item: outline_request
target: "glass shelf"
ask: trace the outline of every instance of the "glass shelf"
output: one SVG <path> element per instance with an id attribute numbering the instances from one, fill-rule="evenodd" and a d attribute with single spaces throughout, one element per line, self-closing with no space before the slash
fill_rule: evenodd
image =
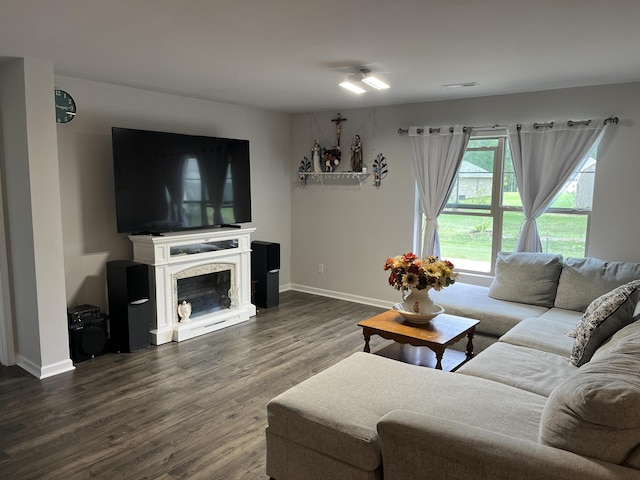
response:
<path id="1" fill-rule="evenodd" d="M 194 243 L 194 244 L 170 246 L 170 256 L 172 257 L 186 255 L 192 255 L 230 249 L 238 248 L 238 239 L 232 239 L 228 240 L 214 241 Z"/>
<path id="2" fill-rule="evenodd" d="M 307 180 L 318 180 L 321 185 L 325 183 L 325 181 L 334 179 L 347 180 L 357 180 L 360 186 L 370 174 L 369 172 L 322 172 L 320 173 L 306 173 Z"/>

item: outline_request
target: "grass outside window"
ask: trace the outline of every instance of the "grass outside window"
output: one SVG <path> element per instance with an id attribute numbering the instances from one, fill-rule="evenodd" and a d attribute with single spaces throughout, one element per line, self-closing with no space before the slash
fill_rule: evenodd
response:
<path id="1" fill-rule="evenodd" d="M 442 214 L 438 220 L 442 258 L 450 258 L 491 263 L 491 258 L 493 223 L 491 217 Z M 585 241 L 587 230 L 588 217 L 585 213 L 572 215 L 555 213 L 546 213 L 537 219 L 538 229 L 541 239 L 543 252 L 561 253 L 565 256 L 580 257 L 585 256 Z M 524 219 L 524 213 L 517 211 L 504 211 L 503 218 L 502 251 L 513 251 Z"/>

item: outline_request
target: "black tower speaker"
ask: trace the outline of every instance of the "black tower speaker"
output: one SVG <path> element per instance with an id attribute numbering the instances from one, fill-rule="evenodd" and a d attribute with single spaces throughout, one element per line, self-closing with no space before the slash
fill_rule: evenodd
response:
<path id="1" fill-rule="evenodd" d="M 252 252 L 251 263 L 252 277 L 252 281 L 256 282 L 255 291 L 255 304 L 259 307 L 268 308 L 278 306 L 279 302 L 279 280 L 280 258 L 280 243 L 257 241 L 251 242 Z"/>
<path id="2" fill-rule="evenodd" d="M 108 353 L 108 335 L 107 320 L 104 315 L 99 314 L 91 318 L 83 319 L 79 319 L 75 321 L 69 321 L 69 344 L 71 360 L 75 363 L 80 362 Z"/>
<path id="3" fill-rule="evenodd" d="M 131 352 L 148 347 L 150 343 L 150 329 L 152 324 L 154 312 L 154 306 L 149 294 L 149 269 L 148 265 L 122 260 L 107 262 L 108 299 L 110 323 L 110 346 L 113 351 Z"/>

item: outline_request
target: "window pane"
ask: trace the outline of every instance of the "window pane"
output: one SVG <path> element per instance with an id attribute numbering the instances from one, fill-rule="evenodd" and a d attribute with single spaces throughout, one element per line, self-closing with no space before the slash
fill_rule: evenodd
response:
<path id="1" fill-rule="evenodd" d="M 441 252 L 441 256 L 452 261 L 458 269 L 487 272 L 491 270 L 492 233 L 493 223 L 491 216 L 475 216 L 443 214 L 438 218 Z"/>
<path id="2" fill-rule="evenodd" d="M 497 148 L 499 145 L 499 140 L 496 138 L 485 138 L 479 137 L 481 138 L 471 138 L 467 145 L 467 149 L 483 148 L 484 147 Z"/>
<path id="3" fill-rule="evenodd" d="M 489 149 L 482 147 L 481 143 L 491 144 L 495 143 L 497 146 L 497 139 L 482 140 L 470 141 L 462 161 L 450 196 L 447 205 L 448 208 L 464 206 L 471 209 L 475 206 L 483 206 L 488 207 L 491 205 L 495 150 L 494 145 Z M 482 149 L 471 149 L 471 143 Z"/>
<path id="4" fill-rule="evenodd" d="M 590 157 L 585 164 L 574 176 L 564 191 L 555 199 L 549 208 L 560 208 L 582 210 L 591 210 L 592 206 L 596 160 Z"/>
<path id="5" fill-rule="evenodd" d="M 566 257 L 584 257 L 586 249 L 586 239 L 588 220 L 588 216 L 583 214 L 572 214 L 546 213 L 537 218 L 538 229 L 541 240 L 542 251 L 549 253 L 558 253 Z M 524 221 L 524 213 L 508 211 L 503 214 L 503 229 L 501 251 L 514 251 L 521 226 Z"/>
<path id="6" fill-rule="evenodd" d="M 543 251 L 551 253 L 559 253 L 566 257 L 582 257 L 585 255 L 588 218 L 588 215 L 569 214 L 545 213 L 538 218 L 537 222 Z"/>
<path id="7" fill-rule="evenodd" d="M 519 193 L 516 179 L 514 171 L 510 147 L 508 143 L 505 149 L 505 153 L 502 192 L 502 206 L 514 206 L 521 207 L 522 205 Z"/>
<path id="8" fill-rule="evenodd" d="M 503 189 L 502 206 L 522 207 L 522 204 L 520 196 L 517 190 L 517 186 L 515 182 L 515 175 L 511 174 L 509 179 L 506 174 Z M 507 188 L 514 188 L 514 190 L 507 190 Z M 509 183 L 512 179 L 514 183 Z"/>
<path id="9" fill-rule="evenodd" d="M 515 250 L 517 239 L 519 235 L 520 229 L 524 221 L 524 214 L 520 211 L 505 211 L 503 214 L 502 242 L 499 251 L 512 252 Z"/>

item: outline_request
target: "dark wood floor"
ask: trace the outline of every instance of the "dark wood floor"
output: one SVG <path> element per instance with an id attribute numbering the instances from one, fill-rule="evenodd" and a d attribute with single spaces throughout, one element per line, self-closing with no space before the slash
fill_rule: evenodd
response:
<path id="1" fill-rule="evenodd" d="M 109 354 L 77 364 L 75 371 L 39 381 L 18 367 L 0 367 L 0 478 L 5 480 L 24 479 L 197 479 L 245 480 L 265 479 L 265 450 L 266 404 L 274 396 L 363 347 L 363 338 L 357 322 L 383 311 L 378 308 L 296 292 L 281 293 L 279 307 L 262 310 L 248 322 L 180 343 L 171 343 L 128 354 Z"/>

